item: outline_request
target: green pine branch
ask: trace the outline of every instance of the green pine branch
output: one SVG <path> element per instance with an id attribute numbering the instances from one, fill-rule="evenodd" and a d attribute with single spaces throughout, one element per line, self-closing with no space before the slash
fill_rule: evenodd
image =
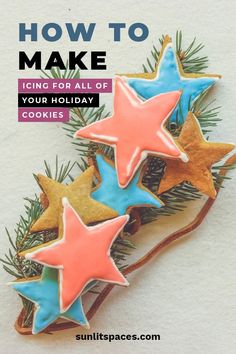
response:
<path id="1" fill-rule="evenodd" d="M 163 208 L 159 209 L 151 208 L 141 208 L 142 212 L 142 222 L 148 222 L 162 215 L 172 215 L 178 211 L 182 210 L 186 207 L 185 202 L 192 200 L 198 199 L 202 196 L 196 189 L 189 184 L 185 183 L 175 187 L 166 193 L 163 193 L 161 197 L 165 204 Z M 185 49 L 183 46 L 183 37 L 181 31 L 177 31 L 175 44 L 177 53 L 185 71 L 189 73 L 194 72 L 199 72 L 207 67 L 207 57 L 199 55 L 204 46 L 200 43 L 197 43 L 195 38 Z M 63 126 L 68 135 L 71 139 L 76 131 L 96 121 L 106 118 L 110 114 L 106 110 L 105 104 L 97 109 L 93 108 L 72 108 L 70 121 Z M 213 107 L 211 103 L 206 105 L 205 101 L 206 93 L 204 93 L 195 101 L 192 110 L 197 117 L 205 134 L 210 132 L 211 128 L 217 125 L 220 120 L 218 116 L 219 111 L 219 107 Z M 81 139 L 73 139 L 72 142 L 81 157 L 81 162 L 76 164 L 82 172 L 88 167 L 87 157 L 94 158 L 96 152 L 98 148 L 103 151 L 105 155 L 112 159 L 114 158 L 113 149 L 104 145 L 86 141 Z M 152 191 L 156 192 L 164 171 L 165 164 L 160 158 L 152 157 L 149 160 L 148 167 L 144 175 L 143 184 Z M 52 69 L 50 74 L 43 72 L 44 76 L 51 78 L 79 78 L 80 74 L 78 70 L 68 70 L 68 62 L 65 71 L 61 71 L 57 69 Z M 144 71 L 154 71 L 157 60 L 161 51 L 154 45 L 151 52 L 151 58 L 147 58 L 147 65 L 143 65 Z M 63 181 L 65 172 L 59 171 L 57 167 L 59 161 L 56 161 L 56 173 L 54 177 L 45 161 L 46 173 L 49 177 L 57 179 L 59 176 L 59 182 Z M 171 123 L 168 127 L 175 136 L 178 136 L 181 126 Z M 216 186 L 219 185 L 218 174 L 214 170 L 214 175 Z M 159 44 L 163 45 L 164 35 L 159 40 Z M 74 178 L 68 173 L 71 180 Z"/>
<path id="2" fill-rule="evenodd" d="M 175 49 L 179 59 L 186 74 L 187 73 L 202 73 L 208 66 L 208 56 L 200 56 L 201 52 L 204 47 L 202 43 L 197 42 L 196 38 L 186 47 L 183 46 L 183 38 L 182 31 L 177 31 L 175 38 Z M 146 63 L 142 65 L 143 71 L 147 73 L 150 72 L 154 72 L 157 63 L 160 55 L 160 50 L 157 46 L 153 45 L 150 57 L 146 58 Z M 158 41 L 159 46 L 162 46 L 164 41 L 164 35 L 162 35 Z"/>
<path id="3" fill-rule="evenodd" d="M 36 195 L 33 199 L 29 198 L 25 198 L 24 212 L 21 216 L 14 230 L 14 237 L 6 228 L 6 234 L 9 240 L 10 249 L 1 260 L 3 267 L 11 276 L 17 278 L 27 278 L 42 274 L 42 266 L 34 262 L 26 260 L 17 254 L 22 251 L 33 247 L 57 238 L 57 232 L 48 230 L 36 233 L 30 233 L 31 226 L 41 215 L 43 211 L 39 198 Z M 74 168 L 78 167 L 80 171 L 84 171 L 88 166 L 88 158 L 94 158 L 96 150 L 99 148 L 109 158 L 114 159 L 113 149 L 104 145 L 91 142 L 87 142 L 81 139 L 73 139 L 72 143 L 79 154 L 80 158 L 80 162 L 60 164 L 57 157 L 54 170 L 45 160 L 45 172 L 47 176 L 56 180 L 61 183 L 74 179 L 73 174 Z M 142 223 L 150 222 L 162 216 L 170 216 L 186 208 L 188 201 L 200 199 L 201 195 L 194 187 L 187 183 L 183 183 L 177 186 L 160 196 L 166 206 L 159 209 L 155 208 L 140 208 Z M 183 40 L 182 31 L 177 31 L 175 44 L 176 48 L 176 52 L 186 73 L 200 73 L 207 68 L 208 58 L 200 54 L 204 44 L 198 43 L 195 38 L 187 47 L 183 47 Z M 71 139 L 76 131 L 96 121 L 106 118 L 109 114 L 106 109 L 105 104 L 98 108 L 71 108 L 71 114 L 70 121 L 64 125 L 64 129 Z M 209 133 L 213 127 L 215 127 L 220 120 L 218 116 L 220 108 L 213 105 L 214 101 L 209 103 L 205 103 L 206 92 L 194 102 L 192 110 L 198 119 L 205 135 Z M 149 157 L 147 167 L 143 179 L 143 184 L 152 191 L 156 193 L 161 179 L 164 172 L 165 165 L 164 161 L 157 157 Z M 134 247 L 128 238 L 118 237 L 111 250 L 111 254 L 120 269 L 126 266 L 126 259 Z M 80 74 L 79 70 L 69 70 L 68 61 L 65 70 L 61 71 L 57 68 L 51 70 L 49 74 L 42 70 L 43 78 L 80 78 Z M 144 72 L 154 72 L 160 53 L 160 47 L 163 43 L 163 35 L 159 40 L 159 47 L 154 46 L 151 51 L 151 55 L 143 66 Z M 34 305 L 28 299 L 22 299 L 25 311 L 25 315 L 23 323 L 24 326 L 30 326 L 32 322 L 33 309 Z M 213 172 L 214 182 L 216 187 L 220 186 L 222 181 L 230 177 L 219 177 L 219 170 L 222 166 L 214 166 L 212 170 Z M 178 136 L 181 130 L 181 126 L 177 120 L 177 124 L 169 123 L 168 128 L 174 136 Z M 227 169 L 234 169 L 233 165 L 223 167 Z M 179 113 L 181 115 L 181 107 L 180 105 Z M 181 116 L 179 122 L 183 121 Z M 96 288 L 91 290 L 96 292 Z"/>
<path id="4" fill-rule="evenodd" d="M 60 70 L 59 67 L 51 68 L 50 73 L 49 75 L 46 71 L 42 70 L 41 71 L 43 75 L 39 76 L 44 79 L 47 78 L 52 79 L 50 78 L 59 79 L 79 79 L 80 77 L 80 71 L 79 69 L 75 70 L 70 70 L 69 67 L 69 63 L 67 59 L 66 64 L 66 69 L 64 70 Z"/>

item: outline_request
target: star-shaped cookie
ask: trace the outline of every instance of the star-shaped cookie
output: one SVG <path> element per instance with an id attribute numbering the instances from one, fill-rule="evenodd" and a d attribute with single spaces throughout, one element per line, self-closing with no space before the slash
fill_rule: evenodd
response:
<path id="1" fill-rule="evenodd" d="M 170 118 L 171 121 L 178 121 L 178 123 L 184 122 L 187 116 L 188 112 L 192 107 L 194 101 L 198 98 L 200 94 L 208 90 L 220 77 L 219 75 L 205 74 L 196 74 L 198 73 L 189 74 L 185 73 L 180 61 L 173 48 L 172 42 L 169 36 L 165 36 L 162 48 L 157 65 L 156 66 L 155 72 L 151 73 L 135 74 L 123 74 L 128 77 L 129 77 L 128 82 L 131 87 L 136 91 L 138 95 L 145 99 L 149 99 L 163 93 L 178 90 L 182 90 L 182 95 L 179 104 L 174 111 Z"/>
<path id="2" fill-rule="evenodd" d="M 187 160 L 187 156 L 175 142 L 172 136 L 167 130 L 165 126 L 170 115 L 177 104 L 181 95 L 181 91 L 175 91 L 159 95 L 146 101 L 142 101 L 123 79 L 117 76 L 115 80 L 114 101 L 114 111 L 112 116 L 91 124 L 81 129 L 75 133 L 75 137 L 88 139 L 114 147 L 115 151 L 115 161 L 119 185 L 123 188 L 127 187 L 136 172 L 148 154 L 169 157 L 169 158 Z"/>
<path id="3" fill-rule="evenodd" d="M 162 193 L 183 182 L 189 182 L 200 191 L 210 197 L 215 199 L 216 192 L 211 171 L 211 168 L 213 164 L 219 161 L 227 154 L 235 148 L 233 144 L 209 142 L 205 139 L 202 133 L 201 128 L 197 119 L 193 113 L 189 112 L 186 121 L 178 138 L 178 143 L 182 146 L 189 158 L 188 163 L 183 163 L 180 161 L 166 160 L 166 169 L 163 177 L 159 185 L 158 194 Z"/>
<path id="4" fill-rule="evenodd" d="M 37 177 L 40 185 L 43 191 L 46 195 L 49 201 L 49 205 L 38 220 L 31 226 L 31 232 L 36 232 L 48 229 L 60 228 L 62 219 L 62 198 L 66 197 L 79 215 L 85 224 L 96 222 L 116 217 L 118 215 L 117 212 L 93 199 L 90 195 L 92 190 L 92 184 L 94 172 L 94 168 L 92 165 L 69 185 L 64 185 L 50 178 L 39 174 Z"/>
<path id="5" fill-rule="evenodd" d="M 83 222 L 80 217 L 68 202 L 67 198 L 63 198 L 64 211 L 63 214 L 63 234 L 61 240 L 50 243 L 22 252 L 20 255 L 46 266 L 59 269 L 60 308 L 62 312 L 67 311 L 72 304 L 81 294 L 84 288 L 93 280 L 99 280 L 127 286 L 128 282 L 119 271 L 110 255 L 110 247 L 129 219 L 129 215 L 125 215 L 91 226 L 86 226 Z"/>
<path id="6" fill-rule="evenodd" d="M 36 309 L 34 313 L 32 329 L 32 334 L 37 334 L 42 331 L 59 318 L 65 318 L 88 328 L 89 326 L 82 305 L 81 298 L 80 296 L 66 312 L 61 312 L 59 305 L 59 297 L 58 274 L 58 270 L 52 268 L 44 267 L 41 277 L 37 277 L 26 280 L 20 280 L 10 284 L 20 295 L 35 303 Z"/>
<path id="7" fill-rule="evenodd" d="M 141 184 L 142 174 L 140 170 L 136 173 L 133 179 L 130 183 L 126 188 L 120 188 L 118 182 L 115 167 L 113 162 L 101 154 L 97 154 L 96 159 L 100 176 L 101 178 L 101 182 L 92 193 L 92 197 L 96 200 L 108 206 L 117 211 L 120 216 L 126 213 L 127 209 L 137 206 L 148 206 L 160 208 L 163 204 L 161 200 L 158 198 L 146 188 Z"/>

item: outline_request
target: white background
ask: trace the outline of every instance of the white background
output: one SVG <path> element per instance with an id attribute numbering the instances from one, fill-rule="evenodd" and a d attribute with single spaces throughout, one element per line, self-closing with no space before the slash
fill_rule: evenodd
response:
<path id="1" fill-rule="evenodd" d="M 118 72 L 137 72 L 162 32 L 174 36 L 176 29 L 182 29 L 187 44 L 196 36 L 206 45 L 204 53 L 209 55 L 210 61 L 209 73 L 221 73 L 223 78 L 214 90 L 218 105 L 222 105 L 221 114 L 223 120 L 211 136 L 213 141 L 235 142 L 236 122 L 236 96 L 235 2 L 223 0 L 184 0 L 168 1 L 164 0 L 128 1 L 71 1 L 7 1 L 1 0 L 1 21 L 0 25 L 1 41 L 1 80 L 0 157 L 1 161 L 0 186 L 1 205 L 0 209 L 1 237 L 1 255 L 7 250 L 9 245 L 4 230 L 5 225 L 12 231 L 23 208 L 23 198 L 39 192 L 31 173 L 43 172 L 43 159 L 53 163 L 57 153 L 62 161 L 74 160 L 79 157 L 59 124 L 33 124 L 17 122 L 17 78 L 38 76 L 30 71 L 18 73 L 18 50 L 26 50 L 29 54 L 39 49 L 46 55 L 53 50 L 59 50 L 65 55 L 70 50 L 107 50 L 107 60 L 108 68 L 106 72 L 83 74 L 110 77 Z M 130 288 L 117 288 L 101 307 L 91 322 L 91 329 L 88 333 L 96 332 L 111 333 L 159 333 L 162 337 L 160 342 L 77 342 L 74 335 L 82 330 L 76 329 L 54 334 L 24 337 L 15 332 L 13 325 L 20 308 L 20 302 L 15 292 L 4 284 L 12 278 L 1 269 L 1 318 L 0 327 L 1 353 L 7 354 L 50 353 L 134 353 L 188 354 L 205 353 L 210 354 L 235 353 L 235 318 L 236 273 L 235 260 L 235 180 L 230 180 L 226 185 L 203 225 L 189 237 L 170 248 L 145 267 L 129 277 Z M 18 22 L 45 24 L 49 22 L 56 22 L 62 25 L 66 22 L 91 22 L 98 23 L 92 43 L 70 43 L 66 35 L 57 43 L 48 43 L 40 39 L 37 43 L 18 43 Z M 196 203 L 185 213 L 180 213 L 175 217 L 163 219 L 158 223 L 144 227 L 134 239 L 138 249 L 134 257 L 141 255 L 164 235 L 192 219 L 197 210 Z M 128 26 L 134 22 L 144 22 L 149 26 L 150 34 L 146 41 L 139 43 L 131 42 L 124 33 L 121 43 L 113 43 L 111 30 L 106 26 L 110 22 L 126 22 Z M 101 97 L 111 107 L 112 95 Z"/>

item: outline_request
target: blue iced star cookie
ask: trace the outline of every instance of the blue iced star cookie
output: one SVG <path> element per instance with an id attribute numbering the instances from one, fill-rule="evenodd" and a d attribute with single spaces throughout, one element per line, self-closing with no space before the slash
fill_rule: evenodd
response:
<path id="1" fill-rule="evenodd" d="M 60 317 L 66 318 L 83 326 L 90 327 L 84 313 L 80 296 L 65 313 L 61 313 L 59 303 L 58 271 L 58 270 L 48 267 L 44 267 L 41 278 L 38 278 L 34 280 L 24 281 L 17 281 L 11 284 L 14 289 L 21 295 L 26 298 L 35 303 L 36 307 L 33 320 L 32 333 L 36 334 L 42 331 L 57 319 Z"/>
<path id="2" fill-rule="evenodd" d="M 141 185 L 140 180 L 141 171 L 138 171 L 130 183 L 126 188 L 120 188 L 118 183 L 116 170 L 114 164 L 109 160 L 102 155 L 97 153 L 96 158 L 99 172 L 101 179 L 101 183 L 92 194 L 92 198 L 108 206 L 118 212 L 119 215 L 124 215 L 129 207 L 134 206 L 150 206 L 160 208 L 163 204 L 160 199 L 159 199 L 147 189 Z"/>
<path id="3" fill-rule="evenodd" d="M 181 125 L 185 120 L 189 111 L 192 107 L 194 102 L 199 96 L 210 88 L 219 79 L 220 75 L 194 74 L 188 74 L 184 73 L 182 66 L 176 56 L 170 37 L 166 36 L 164 42 L 154 77 L 151 73 L 150 75 L 152 79 L 141 78 L 139 77 L 147 77 L 149 74 L 137 75 L 138 78 L 132 78 L 128 79 L 129 85 L 136 91 L 138 95 L 147 100 L 160 94 L 178 90 L 182 90 L 182 94 L 179 105 L 174 110 L 170 118 L 171 122 L 179 122 Z"/>

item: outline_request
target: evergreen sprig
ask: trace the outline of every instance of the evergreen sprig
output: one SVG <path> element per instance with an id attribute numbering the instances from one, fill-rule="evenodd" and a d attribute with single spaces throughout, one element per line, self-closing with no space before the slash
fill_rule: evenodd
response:
<path id="1" fill-rule="evenodd" d="M 27 260 L 19 256 L 19 252 L 33 247 L 57 238 L 57 233 L 54 229 L 35 233 L 30 233 L 31 226 L 42 214 L 44 210 L 38 196 L 32 198 L 25 198 L 24 214 L 20 216 L 20 218 L 14 230 L 14 238 L 6 228 L 6 234 L 9 240 L 10 246 L 8 253 L 0 260 L 4 268 L 8 273 L 16 278 L 28 278 L 42 274 L 42 266 L 34 262 Z M 99 148 L 109 158 L 114 159 L 113 149 L 104 145 L 77 139 L 73 139 L 72 143 L 78 152 L 80 157 L 80 162 L 60 164 L 57 156 L 54 171 L 45 160 L 45 172 L 47 176 L 56 180 L 60 183 L 75 179 L 72 172 L 76 166 L 83 172 L 88 166 L 88 158 L 94 158 L 96 150 Z M 189 201 L 201 198 L 201 194 L 194 187 L 187 183 L 176 186 L 160 196 L 166 206 L 159 209 L 155 208 L 140 208 L 141 222 L 146 223 L 155 220 L 161 216 L 170 216 L 184 209 Z M 188 73 L 200 73 L 207 68 L 208 58 L 200 55 L 201 51 L 204 47 L 202 43 L 197 43 L 195 38 L 185 49 L 183 46 L 183 37 L 181 31 L 177 31 L 175 45 L 177 54 L 185 72 Z M 76 131 L 96 121 L 106 118 L 109 115 L 104 104 L 99 108 L 72 108 L 70 120 L 64 127 L 64 128 L 71 139 Z M 192 110 L 198 119 L 203 130 L 204 134 L 208 134 L 217 124 L 220 120 L 218 116 L 219 108 L 212 105 L 214 101 L 209 104 L 205 103 L 206 94 L 202 94 L 193 104 Z M 164 172 L 165 166 L 165 162 L 157 157 L 149 157 L 142 183 L 156 194 L 157 189 Z M 134 247 L 124 232 L 123 237 L 118 237 L 111 249 L 111 254 L 120 269 L 126 267 L 126 259 Z M 42 70 L 43 78 L 80 78 L 80 70 L 69 70 L 68 61 L 65 70 L 60 71 L 59 68 L 53 69 L 49 74 Z M 154 72 L 161 51 L 154 45 L 151 52 L 151 57 L 147 59 L 143 67 L 144 72 Z M 34 304 L 28 300 L 22 298 L 25 313 L 23 321 L 23 327 L 31 326 Z M 214 166 L 212 170 L 215 184 L 217 188 L 223 180 L 229 177 L 220 177 L 218 172 L 221 166 Z M 168 128 L 174 136 L 178 136 L 181 130 L 181 124 L 169 124 Z M 164 35 L 159 40 L 160 45 L 163 45 Z M 235 167 L 231 165 L 223 167 L 227 169 L 231 169 Z M 184 121 L 179 118 L 179 122 Z M 91 291 L 97 291 L 93 289 Z"/>
<path id="2" fill-rule="evenodd" d="M 43 213 L 43 208 L 39 198 L 36 194 L 34 198 L 25 198 L 24 213 L 20 217 L 18 222 L 14 230 L 14 239 L 7 228 L 6 233 L 10 243 L 11 247 L 5 257 L 0 259 L 4 268 L 8 273 L 17 278 L 26 278 L 40 275 L 42 270 L 42 266 L 34 262 L 25 259 L 19 256 L 19 253 L 25 250 L 39 245 L 57 238 L 57 234 L 55 230 L 47 230 L 31 234 L 30 229 L 32 225 Z M 45 168 L 45 174 L 50 178 L 52 178 L 61 183 L 69 176 L 76 163 L 69 162 L 66 164 L 62 163 L 59 167 L 58 157 L 56 157 L 54 173 L 49 164 L 44 160 Z"/>
<path id="3" fill-rule="evenodd" d="M 43 73 L 43 77 L 42 74 L 40 77 L 44 79 L 47 78 L 52 79 L 50 78 L 59 79 L 79 79 L 80 77 L 80 69 L 74 70 L 70 70 L 69 67 L 69 63 L 67 59 L 66 64 L 66 69 L 64 70 L 60 70 L 59 67 L 53 68 L 50 69 L 50 74 L 43 70 L 40 71 Z"/>
<path id="4" fill-rule="evenodd" d="M 197 43 L 196 37 L 185 49 L 183 46 L 183 38 L 182 31 L 177 31 L 175 38 L 175 49 L 179 59 L 186 74 L 187 73 L 202 73 L 208 66 L 208 56 L 199 56 L 200 53 L 204 46 L 202 43 Z M 147 73 L 150 72 L 154 72 L 160 55 L 160 51 L 154 44 L 151 51 L 151 56 L 146 59 L 146 63 L 142 65 L 143 71 Z M 164 40 L 165 36 L 163 35 L 158 41 L 162 47 Z"/>

